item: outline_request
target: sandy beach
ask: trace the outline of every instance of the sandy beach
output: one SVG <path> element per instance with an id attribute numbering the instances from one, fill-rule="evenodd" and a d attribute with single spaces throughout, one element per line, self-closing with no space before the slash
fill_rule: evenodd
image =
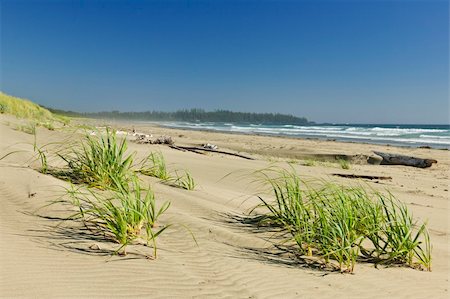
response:
<path id="1" fill-rule="evenodd" d="M 0 157 L 12 151 L 19 151 L 0 161 L 0 297 L 105 297 L 207 298 L 448 298 L 450 249 L 449 245 L 449 208 L 450 152 L 446 150 L 412 148 L 318 140 L 311 140 L 170 129 L 141 123 L 85 121 L 97 125 L 111 125 L 115 130 L 136 131 L 155 136 L 167 135 L 172 137 L 176 145 L 193 146 L 209 143 L 217 145 L 221 150 L 235 152 L 255 158 L 251 160 L 215 153 L 200 154 L 176 150 L 164 145 L 135 144 L 129 136 L 128 152 L 136 152 L 136 160 L 144 158 L 149 152 L 162 151 L 170 169 L 188 169 L 198 184 L 197 190 L 189 191 L 171 187 L 154 178 L 142 176 L 143 183 L 152 186 L 158 200 L 171 202 L 171 207 L 162 218 L 162 223 L 175 223 L 158 240 L 159 250 L 157 259 L 148 259 L 149 248 L 131 245 L 126 256 L 111 255 L 115 244 L 83 235 L 75 224 L 61 219 L 70 215 L 71 211 L 61 204 L 45 205 L 63 196 L 70 183 L 34 170 L 38 162 L 32 160 L 34 136 L 14 129 L 19 120 L 0 114 Z M 260 186 L 253 184 L 252 172 L 274 165 L 288 168 L 288 162 L 306 179 L 327 179 L 346 185 L 364 184 L 381 191 L 389 190 L 410 209 L 418 220 L 427 221 L 433 247 L 432 256 L 432 272 L 397 266 L 387 267 L 358 262 L 353 275 L 316 269 L 301 262 L 290 254 L 281 252 L 275 245 L 277 237 L 263 229 L 252 227 L 240 221 L 259 201 L 255 195 L 260 191 Z M 373 150 L 436 159 L 439 163 L 424 169 L 402 166 L 368 165 L 362 157 L 372 156 Z M 38 127 L 37 144 L 82 139 L 81 129 L 74 133 L 67 127 L 53 131 Z M 335 173 L 348 174 L 391 176 L 392 180 L 359 180 L 335 177 Z M 343 169 L 333 160 L 336 155 L 343 155 L 350 158 L 350 169 Z M 317 161 L 311 166 L 306 166 L 310 160 Z M 196 244 L 185 227 L 195 236 Z M 49 164 L 56 163 L 57 159 L 49 159 Z"/>

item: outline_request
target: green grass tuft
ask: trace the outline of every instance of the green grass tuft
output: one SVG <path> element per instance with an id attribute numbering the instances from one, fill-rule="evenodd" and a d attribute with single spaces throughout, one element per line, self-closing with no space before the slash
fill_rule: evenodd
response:
<path id="1" fill-rule="evenodd" d="M 54 131 L 55 129 L 55 127 L 53 123 L 51 122 L 41 122 L 43 123 L 39 123 L 38 125 L 43 127 L 51 131 Z"/>
<path id="2" fill-rule="evenodd" d="M 406 206 L 397 200 L 390 194 L 384 194 L 377 192 L 368 193 L 363 187 L 350 188 L 328 183 L 320 188 L 312 188 L 302 181 L 294 170 L 288 171 L 283 169 L 277 170 L 271 170 L 261 171 L 264 181 L 270 185 L 275 201 L 269 201 L 261 197 L 262 206 L 268 211 L 265 215 L 264 221 L 269 224 L 275 224 L 284 228 L 292 237 L 300 254 L 308 256 L 316 256 L 322 258 L 325 263 L 336 262 L 342 272 L 353 272 L 356 262 L 361 259 L 379 264 L 403 264 L 413 267 L 419 265 L 431 271 L 431 242 L 425 224 L 417 224 Z"/>
<path id="3" fill-rule="evenodd" d="M 133 155 L 126 155 L 127 145 L 126 138 L 118 142 L 115 132 L 107 129 L 105 135 L 93 136 L 86 134 L 84 140 L 80 146 L 72 148 L 69 153 L 65 154 L 60 153 L 59 156 L 66 161 L 71 172 L 70 177 L 75 178 L 75 181 L 85 183 L 91 187 L 95 187 L 103 189 L 114 189 L 119 190 L 124 189 L 128 189 L 128 183 L 133 173 L 131 169 L 133 161 Z"/>
<path id="4" fill-rule="evenodd" d="M 195 180 L 194 179 L 191 174 L 187 171 L 185 171 L 183 175 L 179 175 L 177 171 L 175 171 L 176 175 L 176 176 L 171 183 L 176 186 L 186 190 L 194 190 L 196 186 Z"/>
<path id="5" fill-rule="evenodd" d="M 347 170 L 351 168 L 350 166 L 350 162 L 344 159 L 338 159 L 338 162 L 340 166 L 342 169 L 346 169 Z"/>
<path id="6" fill-rule="evenodd" d="M 23 132 L 27 134 L 34 135 L 36 135 L 36 124 L 32 122 L 33 123 L 28 123 L 24 125 L 20 125 L 14 128 L 15 130 Z"/>
<path id="7" fill-rule="evenodd" d="M 305 160 L 303 165 L 305 166 L 309 166 L 310 167 L 315 166 L 317 165 L 317 161 L 312 159 L 309 159 Z"/>
<path id="8" fill-rule="evenodd" d="M 70 203 L 76 207 L 80 211 L 70 218 L 83 220 L 86 226 L 90 228 L 94 233 L 98 233 L 110 240 L 121 244 L 116 253 L 123 249 L 122 253 L 126 254 L 126 246 L 140 239 L 153 246 L 154 256 L 156 259 L 157 249 L 156 238 L 171 225 L 167 225 L 156 228 L 156 224 L 162 214 L 166 212 L 170 205 L 170 202 L 165 202 L 158 209 L 154 194 L 150 188 L 145 190 L 141 188 L 138 178 L 134 176 L 130 180 L 131 184 L 130 189 L 121 189 L 113 191 L 109 193 L 101 192 L 90 189 L 84 192 L 79 189 L 71 189 L 67 191 L 70 196 Z"/>
<path id="9" fill-rule="evenodd" d="M 167 169 L 165 159 L 161 152 L 152 152 L 141 162 L 141 166 L 138 171 L 143 174 L 148 176 L 152 176 L 160 179 L 166 181 L 172 179 Z"/>

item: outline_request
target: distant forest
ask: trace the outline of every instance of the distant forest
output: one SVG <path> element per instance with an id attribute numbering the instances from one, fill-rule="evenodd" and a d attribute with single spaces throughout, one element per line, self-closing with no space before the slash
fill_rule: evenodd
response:
<path id="1" fill-rule="evenodd" d="M 75 117 L 80 117 L 129 120 L 160 121 L 175 121 L 198 122 L 234 122 L 260 124 L 288 124 L 299 125 L 312 124 L 306 118 L 283 114 L 275 113 L 255 113 L 235 112 L 226 110 L 206 111 L 202 109 L 179 110 L 175 112 L 148 111 L 144 112 L 122 112 L 116 111 L 106 112 L 84 113 L 47 108 L 52 112 L 58 114 Z"/>

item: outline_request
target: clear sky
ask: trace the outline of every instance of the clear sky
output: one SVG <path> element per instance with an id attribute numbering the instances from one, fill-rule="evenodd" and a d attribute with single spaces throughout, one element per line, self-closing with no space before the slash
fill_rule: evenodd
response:
<path id="1" fill-rule="evenodd" d="M 0 0 L 1 34 L 1 90 L 7 93 L 28 98 L 46 106 L 79 111 L 131 111 L 154 110 L 172 111 L 183 108 L 228 109 L 236 111 L 289 113 L 319 122 L 387 123 L 449 123 L 449 2 L 428 0 L 356 1 L 126 1 L 40 1 Z"/>

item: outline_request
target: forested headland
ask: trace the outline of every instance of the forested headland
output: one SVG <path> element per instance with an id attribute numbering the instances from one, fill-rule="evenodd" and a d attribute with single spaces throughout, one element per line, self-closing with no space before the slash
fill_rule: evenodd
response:
<path id="1" fill-rule="evenodd" d="M 130 120 L 153 121 L 175 121 L 198 122 L 234 122 L 260 124 L 288 124 L 299 125 L 312 124 L 304 117 L 299 117 L 292 115 L 276 113 L 258 113 L 236 112 L 225 110 L 206 111 L 202 109 L 190 109 L 180 110 L 173 112 L 150 111 L 140 112 L 122 112 L 116 111 L 104 112 L 84 113 L 47 108 L 54 113 L 75 117 L 101 118 L 108 119 Z"/>

